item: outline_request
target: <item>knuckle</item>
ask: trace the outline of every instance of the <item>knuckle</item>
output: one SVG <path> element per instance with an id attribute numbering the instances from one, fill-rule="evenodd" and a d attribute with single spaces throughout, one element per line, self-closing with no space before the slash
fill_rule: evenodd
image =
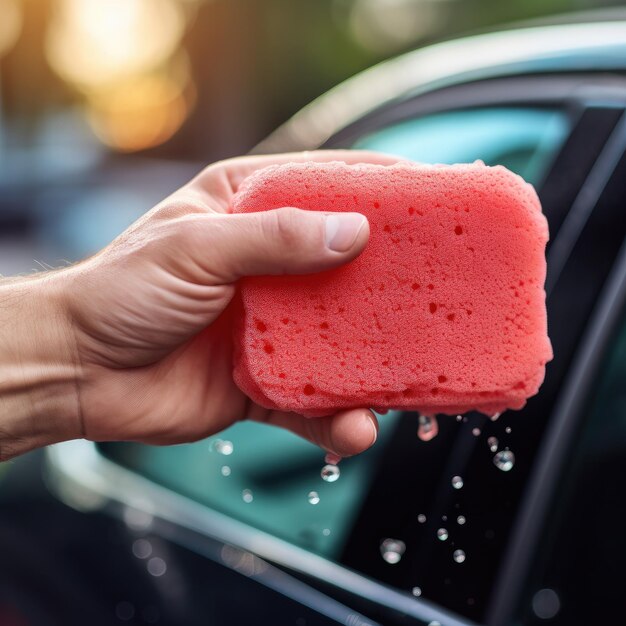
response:
<path id="1" fill-rule="evenodd" d="M 280 208 L 266 215 L 271 215 L 271 218 L 267 221 L 270 238 L 277 240 L 283 246 L 287 248 L 294 246 L 299 242 L 301 238 L 298 226 L 300 213 L 296 208 Z"/>

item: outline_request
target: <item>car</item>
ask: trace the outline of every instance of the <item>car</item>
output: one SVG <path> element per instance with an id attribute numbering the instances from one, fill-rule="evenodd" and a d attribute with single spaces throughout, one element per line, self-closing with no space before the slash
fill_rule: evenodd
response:
<path id="1" fill-rule="evenodd" d="M 129 443 L 65 442 L 6 468 L 0 492 L 0 546 L 6 566 L 0 575 L 0 624 L 69 624 L 103 623 L 356 625 L 507 626 L 546 623 L 571 626 L 623 621 L 626 607 L 622 586 L 626 541 L 620 527 L 626 508 L 623 492 L 626 463 L 626 12 L 617 11 L 446 41 L 393 59 L 358 75 L 313 102 L 257 146 L 256 153 L 336 147 L 379 150 L 423 162 L 451 163 L 477 160 L 506 166 L 536 186 L 550 229 L 546 288 L 550 338 L 555 352 L 540 392 L 521 410 L 492 419 L 475 413 L 457 417 L 441 417 L 438 437 L 425 443 L 416 437 L 418 417 L 411 412 L 382 414 L 379 440 L 370 451 L 340 463 L 340 479 L 330 484 L 320 477 L 324 453 L 288 433 L 244 421 L 205 442 L 161 448 Z"/>

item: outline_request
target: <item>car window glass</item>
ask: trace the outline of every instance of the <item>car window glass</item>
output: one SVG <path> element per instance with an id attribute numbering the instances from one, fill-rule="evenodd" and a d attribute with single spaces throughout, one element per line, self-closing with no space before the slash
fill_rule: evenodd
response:
<path id="1" fill-rule="evenodd" d="M 625 608 L 623 585 L 626 557 L 626 534 L 621 530 L 626 510 L 626 319 L 613 343 L 596 387 L 595 393 L 577 433 L 552 505 L 539 554 L 540 559 L 530 577 L 520 612 L 524 624 L 547 623 L 570 626 L 618 622 L 623 621 Z"/>
<path id="2" fill-rule="evenodd" d="M 569 124 L 566 114 L 559 110 L 539 108 L 486 108 L 444 112 L 401 122 L 365 136 L 354 144 L 355 148 L 375 150 L 399 155 L 418 162 L 435 163 L 464 163 L 480 159 L 489 165 L 500 164 L 519 174 L 526 180 L 536 186 L 540 183 L 558 150 L 567 136 Z"/>

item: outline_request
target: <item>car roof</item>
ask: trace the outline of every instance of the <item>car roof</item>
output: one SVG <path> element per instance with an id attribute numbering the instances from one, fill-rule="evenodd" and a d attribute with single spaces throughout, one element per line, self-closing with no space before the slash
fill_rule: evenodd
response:
<path id="1" fill-rule="evenodd" d="M 401 100 L 441 88 L 471 81 L 525 74 L 583 71 L 613 71 L 626 70 L 626 11 L 584 13 L 565 17 L 566 23 L 528 23 L 523 26 L 436 43 L 378 64 L 338 85 L 309 104 L 255 147 L 254 152 L 273 152 L 317 148 L 339 131 L 389 102 Z"/>

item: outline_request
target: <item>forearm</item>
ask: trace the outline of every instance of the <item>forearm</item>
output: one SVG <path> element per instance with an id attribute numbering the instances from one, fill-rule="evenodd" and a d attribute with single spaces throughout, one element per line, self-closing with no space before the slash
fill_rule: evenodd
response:
<path id="1" fill-rule="evenodd" d="M 0 281 L 0 462 L 39 446 L 81 436 L 80 415 L 77 388 L 79 366 L 76 362 L 71 327 L 65 314 L 62 277 L 53 273 Z"/>

